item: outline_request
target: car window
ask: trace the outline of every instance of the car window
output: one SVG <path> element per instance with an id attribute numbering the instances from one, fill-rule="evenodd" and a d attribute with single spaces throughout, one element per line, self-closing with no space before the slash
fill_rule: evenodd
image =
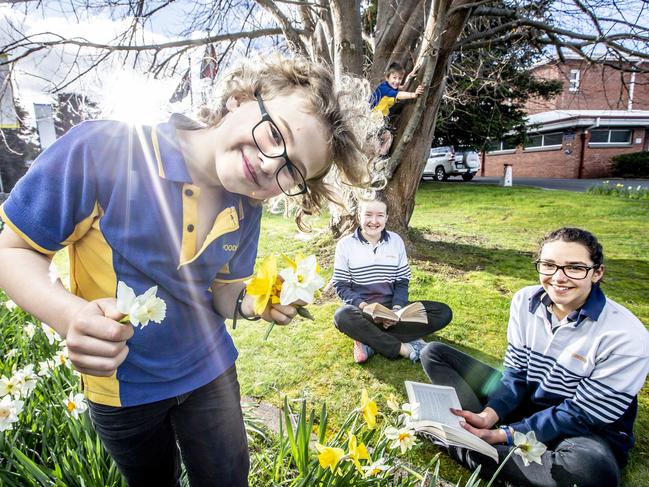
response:
<path id="1" fill-rule="evenodd" d="M 452 148 L 449 146 L 441 146 L 443 147 L 439 147 L 431 148 L 430 154 L 433 155 L 444 155 L 450 152 L 452 152 Z"/>

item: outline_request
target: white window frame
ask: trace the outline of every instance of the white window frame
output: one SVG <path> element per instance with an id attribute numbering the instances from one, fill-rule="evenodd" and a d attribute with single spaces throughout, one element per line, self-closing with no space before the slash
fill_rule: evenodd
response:
<path id="1" fill-rule="evenodd" d="M 506 141 L 500 140 L 499 141 L 495 141 L 492 143 L 496 144 L 496 143 L 500 145 L 498 149 L 489 150 L 488 149 L 487 154 L 511 154 L 516 152 L 516 147 L 507 149 L 503 148 Z"/>
<path id="2" fill-rule="evenodd" d="M 528 152 L 550 150 L 557 150 L 563 148 L 563 142 L 564 132 L 550 132 L 546 133 L 536 133 L 532 135 L 537 136 L 541 136 L 541 146 L 529 146 L 531 147 L 524 146 L 524 151 Z M 561 139 L 561 143 L 557 144 L 547 145 L 545 143 L 546 136 L 555 135 L 560 133 L 562 137 Z"/>
<path id="3" fill-rule="evenodd" d="M 569 81 L 569 92 L 577 92 L 579 91 L 580 83 L 580 70 L 578 69 L 572 69 L 570 70 Z"/>
<path id="4" fill-rule="evenodd" d="M 633 135 L 634 131 L 633 128 L 625 128 L 622 127 L 618 128 L 592 129 L 591 133 L 596 130 L 599 131 L 607 130 L 608 134 L 607 142 L 595 142 L 589 141 L 589 147 L 621 147 L 631 146 L 633 142 Z M 627 142 L 611 142 L 611 135 L 613 131 L 622 131 L 629 132 L 629 137 Z"/>

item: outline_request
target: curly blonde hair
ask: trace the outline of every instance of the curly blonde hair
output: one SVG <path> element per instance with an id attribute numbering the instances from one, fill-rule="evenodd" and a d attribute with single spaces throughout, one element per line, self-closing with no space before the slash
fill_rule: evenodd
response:
<path id="1" fill-rule="evenodd" d="M 227 112 L 225 104 L 229 97 L 235 97 L 238 101 L 253 100 L 257 92 L 264 99 L 290 94 L 301 88 L 305 94 L 305 111 L 319 118 L 329 130 L 327 143 L 329 147 L 330 162 L 323 171 L 307 180 L 308 193 L 299 196 L 283 198 L 287 210 L 294 210 L 296 223 L 301 230 L 309 230 L 303 219 L 305 215 L 318 214 L 327 201 L 340 204 L 333 186 L 343 184 L 362 188 L 370 185 L 370 162 L 374 154 L 370 134 L 378 130 L 369 108 L 369 85 L 365 80 L 345 75 L 336 80 L 330 67 L 301 57 L 285 58 L 275 55 L 268 57 L 243 60 L 223 76 L 216 88 L 218 95 L 214 100 L 214 106 L 202 111 L 201 117 L 208 126 L 217 125 Z M 330 172 L 333 165 L 336 170 Z"/>

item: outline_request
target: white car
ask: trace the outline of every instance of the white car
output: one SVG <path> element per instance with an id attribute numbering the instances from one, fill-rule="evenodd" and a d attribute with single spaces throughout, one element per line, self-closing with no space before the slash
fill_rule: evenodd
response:
<path id="1" fill-rule="evenodd" d="M 444 181 L 451 176 L 460 176 L 466 181 L 470 181 L 480 169 L 481 165 L 479 154 L 472 150 L 455 151 L 452 146 L 442 146 L 440 147 L 432 148 L 422 175 L 423 179 L 431 177 L 438 181 Z"/>

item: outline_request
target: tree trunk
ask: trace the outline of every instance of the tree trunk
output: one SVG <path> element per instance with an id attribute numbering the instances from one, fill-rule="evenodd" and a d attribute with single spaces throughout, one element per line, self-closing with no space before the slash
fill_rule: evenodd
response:
<path id="1" fill-rule="evenodd" d="M 333 51 L 334 61 L 334 65 L 336 76 L 343 72 L 348 72 L 362 77 L 363 59 L 363 52 L 360 9 L 360 0 L 334 0 L 330 2 L 331 14 L 334 27 L 334 47 Z"/>
<path id="2" fill-rule="evenodd" d="M 388 206 L 390 226 L 407 240 L 407 227 L 414 210 L 416 193 L 434 134 L 436 118 L 443 96 L 448 67 L 454 47 L 470 15 L 470 9 L 455 10 L 449 15 L 449 10 L 469 3 L 473 0 L 464 0 L 445 2 L 443 0 L 435 3 L 436 8 L 428 19 L 424 39 L 421 45 L 420 59 L 424 66 L 423 80 L 430 88 L 417 101 L 405 107 L 399 119 L 397 137 L 393 144 L 392 155 L 388 165 L 395 169 L 388 169 L 389 181 L 384 192 L 388 201 Z"/>

